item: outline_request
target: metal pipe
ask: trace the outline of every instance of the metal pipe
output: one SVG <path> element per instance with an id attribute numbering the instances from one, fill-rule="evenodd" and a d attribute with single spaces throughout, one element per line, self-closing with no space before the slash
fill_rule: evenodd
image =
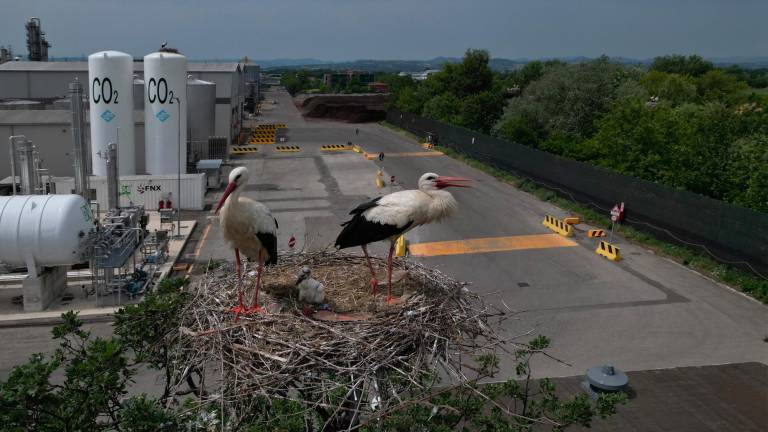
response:
<path id="1" fill-rule="evenodd" d="M 17 194 L 16 189 L 16 184 L 17 168 L 19 167 L 18 154 L 18 149 L 17 142 L 26 142 L 26 137 L 23 135 L 13 135 L 9 137 L 9 146 L 10 156 L 11 172 L 12 194 L 14 196 Z"/>
<path id="2" fill-rule="evenodd" d="M 71 127 L 73 142 L 73 160 L 75 187 L 75 193 L 82 196 L 88 201 L 90 198 L 90 191 L 86 157 L 90 157 L 87 147 L 85 135 L 85 130 L 84 107 L 82 102 L 83 90 L 82 85 L 76 77 L 73 83 L 69 83 L 70 104 L 72 116 Z"/>
<path id="3" fill-rule="evenodd" d="M 119 209 L 119 199 L 118 184 L 119 180 L 118 175 L 118 158 L 117 143 L 109 143 L 107 146 L 106 172 L 107 170 L 107 208 L 109 211 Z"/>
<path id="4" fill-rule="evenodd" d="M 21 148 L 20 169 L 20 178 L 22 194 L 29 195 L 37 194 L 38 186 L 35 153 L 35 148 L 31 141 L 27 139 Z"/>
<path id="5" fill-rule="evenodd" d="M 177 149 L 178 161 L 177 166 L 178 170 L 177 175 L 177 195 L 176 199 L 177 225 L 177 237 L 181 238 L 180 228 L 181 230 L 181 213 L 180 215 L 181 207 L 181 162 L 182 158 L 181 149 L 181 144 L 180 140 L 181 136 L 180 122 L 181 118 L 181 103 L 178 97 L 174 96 L 171 100 L 175 99 L 177 103 L 177 109 L 178 113 L 177 124 L 178 131 L 177 136 Z M 185 165 L 186 163 L 186 156 L 185 158 Z"/>

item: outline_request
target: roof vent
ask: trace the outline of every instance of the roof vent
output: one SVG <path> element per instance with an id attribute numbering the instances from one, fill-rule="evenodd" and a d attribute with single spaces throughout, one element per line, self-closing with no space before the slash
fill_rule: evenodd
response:
<path id="1" fill-rule="evenodd" d="M 626 389 L 628 385 L 628 376 L 622 371 L 616 368 L 611 364 L 604 364 L 606 365 L 596 366 L 591 368 L 586 371 L 585 379 L 580 385 L 591 398 L 596 399 L 600 393 L 621 391 Z"/>

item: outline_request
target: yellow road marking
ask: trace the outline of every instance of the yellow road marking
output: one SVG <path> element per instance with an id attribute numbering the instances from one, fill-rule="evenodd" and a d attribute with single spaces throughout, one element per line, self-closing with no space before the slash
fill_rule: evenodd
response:
<path id="1" fill-rule="evenodd" d="M 480 253 L 520 250 L 553 248 L 578 246 L 575 242 L 556 234 L 540 234 L 536 235 L 529 235 L 483 238 L 410 244 L 407 249 L 412 256 L 435 256 Z"/>
<path id="2" fill-rule="evenodd" d="M 198 244 L 194 254 L 194 260 L 187 270 L 187 275 L 191 274 L 191 273 L 198 258 L 202 248 L 206 240 L 209 233 L 211 226 L 210 220 L 204 231 L 200 241 Z"/>

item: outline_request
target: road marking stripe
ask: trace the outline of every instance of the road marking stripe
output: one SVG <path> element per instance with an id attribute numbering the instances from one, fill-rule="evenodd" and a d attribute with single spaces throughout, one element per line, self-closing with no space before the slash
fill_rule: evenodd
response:
<path id="1" fill-rule="evenodd" d="M 200 253 L 209 233 L 211 226 L 210 219 L 206 227 L 194 253 L 194 258 L 192 263 L 189 267 L 186 274 L 190 275 L 198 258 Z"/>
<path id="2" fill-rule="evenodd" d="M 407 247 L 411 256 L 435 256 L 495 252 L 519 250 L 570 247 L 577 246 L 577 243 L 557 234 L 540 234 L 536 235 L 528 235 L 484 238 L 411 244 Z"/>

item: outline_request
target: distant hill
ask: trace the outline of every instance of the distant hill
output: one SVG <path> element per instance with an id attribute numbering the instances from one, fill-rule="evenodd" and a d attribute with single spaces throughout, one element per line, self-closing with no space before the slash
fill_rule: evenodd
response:
<path id="1" fill-rule="evenodd" d="M 253 60 L 255 64 L 260 64 L 263 69 L 294 69 L 298 68 L 340 70 L 352 69 L 370 71 L 396 73 L 401 71 L 416 72 L 431 69 L 439 69 L 444 63 L 458 63 L 462 59 L 458 57 L 437 57 L 430 60 L 380 60 L 366 59 L 351 61 L 336 62 L 313 59 L 287 59 L 265 60 Z M 545 61 L 555 59 L 570 63 L 577 63 L 591 60 L 594 58 L 582 56 L 531 59 L 527 58 L 508 59 L 504 58 L 492 58 L 489 63 L 492 69 L 500 71 L 514 70 L 531 61 L 538 60 Z M 718 65 L 724 66 L 733 65 L 739 65 L 746 68 L 759 68 L 768 67 L 768 57 L 722 57 L 707 59 Z M 654 59 L 640 59 L 621 57 L 610 57 L 611 61 L 624 64 L 649 65 Z"/>

